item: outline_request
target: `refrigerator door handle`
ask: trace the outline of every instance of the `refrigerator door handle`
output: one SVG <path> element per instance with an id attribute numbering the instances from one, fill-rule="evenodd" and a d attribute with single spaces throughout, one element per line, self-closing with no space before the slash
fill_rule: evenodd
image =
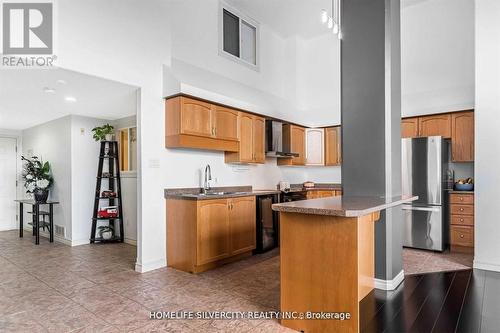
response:
<path id="1" fill-rule="evenodd" d="M 405 210 L 423 211 L 438 212 L 440 211 L 440 209 L 436 207 L 437 208 L 431 207 L 422 207 L 406 206 L 402 206 L 402 209 Z"/>

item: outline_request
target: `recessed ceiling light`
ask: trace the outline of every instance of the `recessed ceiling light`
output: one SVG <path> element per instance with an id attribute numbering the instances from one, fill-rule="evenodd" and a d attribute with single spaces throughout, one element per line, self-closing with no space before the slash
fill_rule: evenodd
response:
<path id="1" fill-rule="evenodd" d="M 44 87 L 43 90 L 45 93 L 55 93 L 56 90 L 54 88 L 48 87 Z"/>
<path id="2" fill-rule="evenodd" d="M 71 96 L 67 96 L 66 98 L 65 96 L 65 101 L 70 102 L 76 102 L 77 100 L 76 98 Z"/>
<path id="3" fill-rule="evenodd" d="M 57 83 L 63 85 L 67 84 L 68 83 L 64 80 L 60 79 L 56 81 Z"/>

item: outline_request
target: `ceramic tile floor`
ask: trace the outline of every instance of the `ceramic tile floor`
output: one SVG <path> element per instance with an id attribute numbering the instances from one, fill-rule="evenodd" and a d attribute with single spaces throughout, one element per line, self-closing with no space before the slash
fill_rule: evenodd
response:
<path id="1" fill-rule="evenodd" d="M 473 258 L 473 254 L 451 253 L 448 250 L 443 253 L 405 248 L 403 250 L 403 267 L 406 275 L 420 274 L 438 272 L 460 270 L 472 268 Z"/>
<path id="2" fill-rule="evenodd" d="M 213 311 L 217 310 L 238 311 L 270 311 L 279 309 L 279 257 L 276 251 L 257 256 L 198 275 L 194 275 L 166 268 L 143 274 L 137 273 L 133 270 L 137 248 L 126 244 L 90 245 L 71 247 L 41 239 L 39 247 L 34 245 L 28 232 L 22 240 L 16 231 L 0 232 L 0 332 L 226 332 L 292 332 L 272 320 L 149 320 L 150 310 L 169 311 Z"/>

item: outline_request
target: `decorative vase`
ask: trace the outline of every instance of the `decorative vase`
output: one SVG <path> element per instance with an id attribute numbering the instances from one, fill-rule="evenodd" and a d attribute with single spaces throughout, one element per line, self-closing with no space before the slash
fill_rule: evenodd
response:
<path id="1" fill-rule="evenodd" d="M 49 191 L 48 189 L 42 189 L 36 188 L 33 193 L 35 202 L 39 203 L 43 203 L 47 202 Z"/>
<path id="2" fill-rule="evenodd" d="M 105 141 L 113 141 L 113 134 L 106 134 L 105 137 Z"/>

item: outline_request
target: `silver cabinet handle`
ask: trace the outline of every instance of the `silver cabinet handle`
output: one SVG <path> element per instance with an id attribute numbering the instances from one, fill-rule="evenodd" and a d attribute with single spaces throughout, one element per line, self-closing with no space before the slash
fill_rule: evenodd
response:
<path id="1" fill-rule="evenodd" d="M 460 234 L 460 238 L 464 238 L 464 235 L 462 234 Z"/>

